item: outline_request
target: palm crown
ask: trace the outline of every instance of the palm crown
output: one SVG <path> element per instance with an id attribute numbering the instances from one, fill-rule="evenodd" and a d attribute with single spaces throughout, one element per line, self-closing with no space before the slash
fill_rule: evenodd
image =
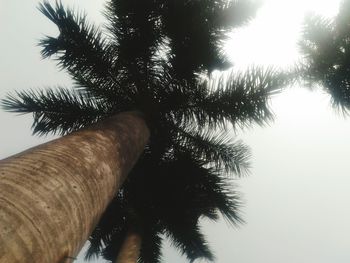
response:
<path id="1" fill-rule="evenodd" d="M 305 26 L 302 40 L 300 46 L 305 58 L 304 75 L 311 83 L 321 84 L 332 97 L 333 105 L 341 109 L 345 112 L 350 108 L 350 23 L 349 25 L 350 17 L 349 12 L 350 4 L 350 0 L 343 0 L 338 14 L 334 19 L 330 19 L 317 15 L 310 16 L 305 22 Z"/>
<path id="2" fill-rule="evenodd" d="M 60 34 L 56 37 L 47 37 L 40 42 L 43 57 L 55 56 L 60 67 L 68 71 L 74 82 L 73 89 L 60 88 L 23 92 L 8 96 L 2 103 L 8 111 L 34 114 L 33 130 L 39 134 L 54 133 L 65 134 L 81 128 L 119 112 L 128 111 L 138 111 L 142 113 L 151 131 L 151 138 L 142 156 L 115 199 L 107 210 L 91 237 L 91 247 L 87 256 L 102 253 L 107 259 L 114 260 L 129 226 L 133 224 L 142 235 L 144 240 L 141 250 L 140 261 L 145 262 L 158 262 L 160 257 L 161 234 L 165 232 L 191 261 L 198 257 L 214 259 L 198 226 L 198 219 L 203 216 L 216 220 L 220 211 L 232 224 L 241 221 L 236 211 L 239 203 L 224 174 L 233 173 L 240 175 L 247 173 L 249 149 L 240 142 L 232 139 L 227 128 L 247 125 L 253 122 L 263 123 L 273 117 L 267 105 L 269 96 L 277 91 L 284 82 L 280 75 L 272 70 L 251 69 L 244 73 L 232 74 L 224 78 L 213 80 L 207 76 L 215 69 L 226 69 L 229 65 L 222 53 L 219 45 L 228 29 L 241 24 L 250 19 L 255 10 L 249 1 L 204 1 L 146 0 L 142 1 L 126 0 L 110 0 L 106 7 L 106 16 L 109 22 L 104 35 L 98 28 L 88 23 L 85 16 L 64 8 L 59 2 L 54 7 L 45 1 L 40 7 L 41 12 L 57 25 Z"/>

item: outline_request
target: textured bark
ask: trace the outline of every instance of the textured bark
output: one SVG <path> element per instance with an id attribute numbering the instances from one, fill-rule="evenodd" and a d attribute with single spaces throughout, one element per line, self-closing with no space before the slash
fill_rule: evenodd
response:
<path id="1" fill-rule="evenodd" d="M 117 259 L 115 263 L 137 263 L 140 253 L 142 239 L 140 234 L 137 231 L 129 230 L 124 241 L 122 246 L 119 252 Z"/>
<path id="2" fill-rule="evenodd" d="M 0 161 L 0 262 L 12 263 L 16 262 L 25 263 L 29 262 L 52 263 L 73 262 L 75 257 L 87 239 L 109 202 L 113 197 L 141 153 L 149 137 L 149 131 L 142 117 L 138 113 L 131 112 L 120 114 L 100 122 L 90 127 L 28 150 L 6 159 Z"/>

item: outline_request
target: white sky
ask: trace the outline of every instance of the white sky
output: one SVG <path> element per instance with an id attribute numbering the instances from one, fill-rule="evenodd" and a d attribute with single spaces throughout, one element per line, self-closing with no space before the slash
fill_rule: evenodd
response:
<path id="1" fill-rule="evenodd" d="M 251 64 L 257 64 L 287 66 L 295 62 L 299 55 L 295 44 L 300 34 L 301 27 L 300 26 L 303 19 L 308 12 L 313 12 L 327 16 L 331 16 L 337 13 L 339 0 L 263 0 L 265 3 L 260 10 L 256 18 L 250 23 L 248 27 L 243 27 L 235 31 L 232 39 L 228 44 L 228 53 L 230 58 L 240 67 L 245 67 Z"/>
<path id="2" fill-rule="evenodd" d="M 272 104 L 277 119 L 268 127 L 254 127 L 248 130 L 241 136 L 253 151 L 253 170 L 251 176 L 236 181 L 240 191 L 244 194 L 245 205 L 243 209 L 246 224 L 237 229 L 230 228 L 224 222 L 217 224 L 203 222 L 204 230 L 216 255 L 218 263 L 255 263 L 259 262 L 278 263 L 350 263 L 350 205 L 350 179 L 347 165 L 350 154 L 350 120 L 342 118 L 331 109 L 328 97 L 320 91 L 312 93 L 305 88 L 297 87 L 287 91 L 273 99 Z M 9 91 L 21 89 L 61 84 L 69 85 L 70 81 L 64 72 L 58 72 L 52 61 L 41 60 L 37 41 L 45 34 L 55 34 L 55 27 L 36 10 L 38 0 L 0 0 L 0 99 Z M 308 10 L 330 16 L 334 15 L 337 11 L 338 0 L 266 0 L 256 19 L 248 27 L 235 31 L 227 48 L 229 55 L 237 67 L 243 68 L 251 64 L 278 65 L 287 66 L 299 59 L 295 44 L 300 30 L 300 22 Z M 32 120 L 28 117 L 19 117 L 0 111 L 0 158 L 8 156 L 49 139 L 31 137 L 30 126 Z M 101 22 L 100 12 L 103 0 L 64 0 L 69 3 L 86 10 L 91 20 Z M 183 263 L 188 262 L 167 246 L 163 260 L 168 263 Z"/>

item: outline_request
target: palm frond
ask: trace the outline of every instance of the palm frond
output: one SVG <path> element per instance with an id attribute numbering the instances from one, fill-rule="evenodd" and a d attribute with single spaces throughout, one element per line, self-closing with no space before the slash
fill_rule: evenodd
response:
<path id="1" fill-rule="evenodd" d="M 310 14 L 312 15 L 308 15 L 304 22 L 302 34 L 302 40 L 300 44 L 303 45 L 309 46 L 309 48 L 314 49 L 329 47 L 333 40 L 332 33 L 333 26 L 331 20 L 315 14 Z"/>
<path id="2" fill-rule="evenodd" d="M 118 256 L 118 254 L 121 249 L 127 235 L 127 228 L 124 228 L 120 230 L 120 231 L 112 233 L 110 241 L 108 242 L 102 251 L 101 254 L 103 257 L 103 258 L 112 262 L 116 262 L 116 260 Z"/>
<path id="3" fill-rule="evenodd" d="M 146 227 L 143 232 L 143 236 L 140 254 L 139 263 L 160 263 L 162 254 L 161 252 L 162 244 L 163 239 L 160 233 L 155 227 L 155 226 L 150 227 L 148 226 L 144 226 Z"/>
<path id="4" fill-rule="evenodd" d="M 209 71 L 210 72 L 216 69 L 225 70 L 231 65 L 221 54 L 222 48 L 219 41 L 224 37 L 224 29 L 212 24 L 214 13 L 222 8 L 224 1 L 194 1 L 164 1 L 164 7 L 161 14 L 164 35 L 168 37 L 170 50 L 169 61 L 178 79 L 184 79 L 192 83 L 196 77 L 196 73 Z"/>
<path id="5" fill-rule="evenodd" d="M 229 178 L 224 178 L 216 167 L 210 167 L 206 161 L 199 157 L 195 157 L 189 149 L 187 151 L 176 151 L 174 155 L 174 159 L 165 167 L 168 174 L 166 177 L 162 172 L 164 178 L 162 184 L 165 188 L 165 192 L 168 193 L 168 198 L 162 201 L 167 202 L 168 206 L 171 204 L 171 212 L 168 216 L 166 221 L 170 219 L 181 220 L 181 218 L 195 219 L 204 216 L 214 220 L 218 219 L 219 211 L 233 226 L 243 222 L 239 215 L 239 208 L 241 204 L 238 193 L 235 192 Z M 170 203 L 175 199 L 177 203 Z"/>
<path id="6" fill-rule="evenodd" d="M 341 10 L 335 19 L 328 19 L 321 16 L 315 15 L 308 17 L 305 21 L 302 39 L 299 44 L 305 59 L 302 75 L 307 83 L 310 85 L 320 84 L 331 96 L 332 106 L 346 114 L 350 108 L 350 80 L 349 76 L 350 60 L 350 47 L 349 38 L 350 36 L 348 31 L 349 27 L 348 22 L 349 14 Z M 345 6 L 350 5 L 346 0 L 342 4 Z"/>
<path id="7" fill-rule="evenodd" d="M 2 102 L 2 107 L 7 111 L 20 113 L 22 114 L 29 113 L 33 114 L 34 121 L 32 126 L 34 134 L 44 135 L 50 133 L 57 134 L 65 134 L 91 124 L 104 117 L 110 111 L 108 104 L 90 97 L 85 93 L 62 88 L 55 89 L 36 90 L 17 92 L 13 95 L 8 95 Z"/>
<path id="8" fill-rule="evenodd" d="M 188 259 L 192 262 L 199 258 L 206 259 L 212 261 L 214 260 L 214 256 L 210 249 L 206 240 L 204 236 L 201 232 L 199 227 L 197 223 L 182 221 L 181 227 L 177 227 L 172 224 L 167 225 L 168 230 L 166 233 L 167 237 L 171 239 L 175 247 L 178 248 L 181 253 L 185 254 Z M 180 224 L 176 225 L 179 226 Z"/>
<path id="9" fill-rule="evenodd" d="M 177 130 L 179 134 L 177 139 L 180 147 L 188 149 L 199 158 L 214 164 L 216 169 L 221 170 L 223 169 L 229 173 L 233 172 L 239 176 L 248 174 L 250 166 L 249 160 L 250 158 L 250 149 L 240 141 L 233 141 L 227 132 L 216 133 L 215 131 L 208 129 L 202 129 L 202 131 L 197 131 L 196 127 L 193 125 L 189 127 L 180 128 Z"/>
<path id="10" fill-rule="evenodd" d="M 110 246 L 115 245 L 119 245 L 111 249 L 115 252 L 113 255 L 117 255 L 127 231 L 128 218 L 127 217 L 128 214 L 127 209 L 127 203 L 123 195 L 122 189 L 120 190 L 117 195 L 108 206 L 99 222 L 93 231 L 89 238 L 89 246 L 87 252 L 86 250 L 85 259 L 87 260 L 98 257 L 104 254 L 111 254 L 111 252 L 104 252 L 110 250 Z"/>
<path id="11" fill-rule="evenodd" d="M 220 211 L 228 221 L 235 225 L 243 221 L 239 218 L 239 211 L 240 203 L 238 194 L 235 192 L 229 179 L 219 175 L 220 172 L 214 167 L 210 167 L 206 161 L 199 157 L 195 157 L 188 148 L 188 152 L 184 151 L 175 151 L 172 156 L 169 156 L 169 160 L 163 162 L 159 164 L 159 168 L 153 169 L 156 173 L 149 177 L 150 181 L 142 184 L 148 188 L 153 198 L 151 202 L 156 208 L 155 212 L 159 217 L 166 221 L 170 221 L 174 224 L 182 218 L 189 218 L 196 219 L 202 216 L 208 217 L 213 220 L 218 219 L 218 212 Z M 146 195 L 142 195 L 142 200 L 138 201 L 147 200 Z M 160 215 L 157 210 L 162 211 Z"/>
<path id="12" fill-rule="evenodd" d="M 215 208 L 215 212 L 216 216 L 213 217 L 209 216 L 205 213 L 203 213 L 203 216 L 215 221 L 219 218 L 217 214 L 219 211 L 226 221 L 230 223 L 231 225 L 236 226 L 244 222 L 240 215 L 240 209 L 242 204 L 239 193 L 234 190 L 233 186 L 232 181 L 228 178 L 218 174 L 216 169 L 210 168 L 201 175 L 207 177 L 203 182 L 207 190 L 206 197 L 207 201 L 200 201 L 203 202 L 212 202 L 213 207 Z"/>
<path id="13" fill-rule="evenodd" d="M 111 45 L 114 53 L 117 54 L 116 64 L 122 65 L 122 69 L 127 76 L 129 83 L 133 83 L 140 89 L 148 87 L 153 75 L 159 58 L 159 51 L 164 44 L 164 37 L 160 29 L 161 24 L 158 11 L 160 7 L 157 1 L 150 0 L 138 1 L 135 0 L 123 1 L 114 0 L 107 2 L 105 15 L 109 22 L 107 30 L 111 35 Z"/>
<path id="14" fill-rule="evenodd" d="M 85 84 L 78 81 L 81 79 L 88 79 L 99 86 L 99 89 L 95 89 L 89 90 L 96 95 L 104 95 L 110 93 L 118 83 L 116 74 L 117 70 L 115 67 L 114 58 L 108 41 L 102 35 L 99 29 L 87 22 L 86 15 L 76 13 L 69 9 L 65 9 L 61 2 L 56 2 L 55 8 L 48 2 L 44 1 L 39 7 L 39 10 L 55 24 L 59 30 L 59 35 L 56 37 L 47 36 L 38 43 L 42 48 L 42 54 L 44 58 L 55 55 L 60 67 L 67 70 L 76 81 L 80 84 Z M 88 85 L 83 88 L 89 88 Z"/>
<path id="15" fill-rule="evenodd" d="M 85 253 L 84 258 L 87 261 L 94 260 L 92 259 L 97 259 L 102 253 L 104 246 L 102 242 L 102 238 L 100 236 L 98 232 L 98 229 L 95 229 L 93 234 L 89 236 L 88 243 L 89 244 L 88 248 Z"/>
<path id="16" fill-rule="evenodd" d="M 244 127 L 249 125 L 254 122 L 262 125 L 274 118 L 269 106 L 269 100 L 271 96 L 279 92 L 287 82 L 285 75 L 271 69 L 251 68 L 245 72 L 232 73 L 227 78 L 221 77 L 217 79 L 205 81 L 199 85 L 194 89 L 190 103 L 183 105 L 179 112 L 182 113 L 185 124 L 191 123 L 195 120 L 200 127 L 207 126 L 211 128 L 225 127 L 229 122 L 234 126 Z"/>
<path id="17" fill-rule="evenodd" d="M 333 26 L 331 20 L 316 15 L 309 16 L 305 21 L 303 30 L 302 35 L 302 39 L 299 43 L 300 48 L 306 60 L 310 61 L 313 66 L 313 72 L 311 72 L 310 76 L 317 76 L 317 78 L 321 78 L 332 66 L 334 59 L 333 55 L 337 53 L 337 49 L 334 38 L 333 33 Z"/>
<path id="18" fill-rule="evenodd" d="M 261 1 L 247 0 L 238 0 L 234 1 L 230 1 L 229 3 L 225 2 L 220 9 L 219 7 L 213 14 L 213 23 L 219 27 L 224 29 L 243 26 L 254 18 L 257 12 L 261 5 Z"/>

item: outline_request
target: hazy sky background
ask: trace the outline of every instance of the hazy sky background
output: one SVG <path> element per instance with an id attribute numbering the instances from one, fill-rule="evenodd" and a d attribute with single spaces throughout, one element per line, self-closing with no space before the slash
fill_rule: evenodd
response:
<path id="1" fill-rule="evenodd" d="M 302 87 L 295 87 L 272 99 L 272 106 L 276 114 L 275 122 L 266 127 L 253 127 L 239 135 L 253 150 L 253 167 L 251 176 L 236 181 L 237 189 L 242 192 L 245 205 L 241 210 L 246 223 L 239 228 L 231 228 L 224 222 L 217 224 L 203 221 L 203 228 L 217 257 L 217 263 L 331 263 L 350 263 L 350 190 L 349 162 L 350 150 L 350 119 L 342 117 L 331 108 L 328 96 L 319 91 L 312 92 Z M 35 0 L 0 0 L 0 99 L 9 91 L 40 87 L 53 86 L 58 84 L 69 86 L 70 80 L 64 72 L 59 72 L 53 61 L 41 59 L 37 42 L 44 34 L 57 35 L 57 30 L 36 8 L 39 2 Z M 300 23 L 307 11 L 313 11 L 329 16 L 336 14 L 339 0 L 331 0 L 265 0 L 265 4 L 259 12 L 257 17 L 248 27 L 237 30 L 232 34 L 233 39 L 227 45 L 227 53 L 239 69 L 251 64 L 279 65 L 288 66 L 299 58 L 295 44 L 301 29 Z M 17 116 L 0 111 L 0 159 L 50 139 L 33 137 L 30 130 L 31 122 L 30 116 Z M 100 0 L 64 0 L 70 5 L 86 10 L 91 21 L 102 22 L 104 18 L 100 14 L 104 1 Z M 188 262 L 167 245 L 164 254 L 164 263 L 183 263 Z M 80 258 L 77 262 L 83 262 Z"/>

